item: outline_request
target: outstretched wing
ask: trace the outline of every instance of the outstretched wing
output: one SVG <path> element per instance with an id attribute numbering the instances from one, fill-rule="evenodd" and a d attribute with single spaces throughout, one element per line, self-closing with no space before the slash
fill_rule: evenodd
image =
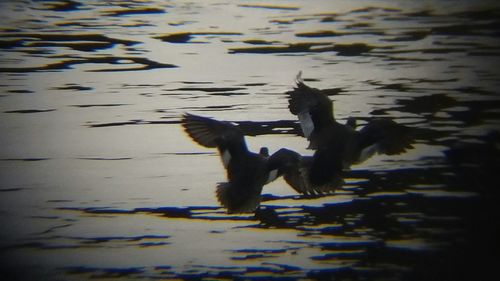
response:
<path id="1" fill-rule="evenodd" d="M 208 147 L 216 147 L 218 148 L 222 158 L 224 165 L 227 169 L 230 159 L 239 153 L 247 153 L 247 147 L 245 142 L 244 135 L 239 128 L 228 122 L 224 122 L 201 116 L 185 113 L 181 119 L 181 123 L 187 133 L 194 141 L 203 146 Z"/>
<path id="2" fill-rule="evenodd" d="M 362 162 L 371 156 L 376 153 L 382 154 L 393 155 L 402 153 L 409 149 L 413 148 L 412 144 L 413 142 L 412 132 L 411 128 L 405 126 L 388 119 L 375 119 L 370 121 L 367 125 L 360 130 L 358 136 L 358 142 L 360 154 L 358 162 Z"/>
<path id="3" fill-rule="evenodd" d="M 207 147 L 217 147 L 220 142 L 226 140 L 224 141 L 240 142 L 244 141 L 244 136 L 240 129 L 228 122 L 224 122 L 213 119 L 192 114 L 187 113 L 182 116 L 181 122 L 185 130 L 192 139 L 201 145 Z"/>
<path id="4" fill-rule="evenodd" d="M 337 188 L 343 184 L 343 180 L 340 173 L 334 173 L 328 170 L 328 174 L 323 181 L 315 181 L 311 179 L 311 170 L 313 163 L 313 158 L 309 156 L 301 156 L 298 152 L 283 148 L 272 155 L 269 160 L 269 164 L 274 167 L 278 167 L 278 175 L 282 175 L 287 183 L 295 190 L 299 193 L 309 195 L 320 195 L 334 192 Z"/>
<path id="5" fill-rule="evenodd" d="M 306 138 L 310 139 L 314 131 L 320 131 L 323 127 L 327 126 L 334 121 L 333 114 L 333 106 L 331 100 L 319 90 L 308 86 L 302 82 L 301 73 L 297 76 L 296 87 L 291 91 L 287 92 L 288 95 L 289 109 L 291 113 L 298 116 L 302 131 Z"/>

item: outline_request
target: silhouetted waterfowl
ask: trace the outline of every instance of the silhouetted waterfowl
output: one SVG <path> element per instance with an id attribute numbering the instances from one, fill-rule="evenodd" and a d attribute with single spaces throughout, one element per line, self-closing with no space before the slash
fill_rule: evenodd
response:
<path id="1" fill-rule="evenodd" d="M 223 207 L 227 208 L 228 213 L 244 213 L 256 211 L 260 203 L 261 193 L 263 186 L 277 178 L 280 174 L 281 160 L 279 156 L 273 155 L 269 157 L 268 149 L 263 146 L 258 154 L 249 151 L 246 144 L 243 133 L 237 126 L 227 122 L 218 121 L 210 118 L 189 114 L 185 114 L 181 121 L 188 135 L 199 144 L 203 146 L 218 149 L 227 172 L 227 182 L 218 183 L 216 192 L 218 200 Z"/>
<path id="2" fill-rule="evenodd" d="M 291 113 L 298 116 L 303 134 L 309 141 L 309 149 L 315 149 L 312 159 L 303 158 L 309 168 L 306 179 L 312 186 L 322 186 L 331 184 L 332 179 L 336 179 L 343 169 L 347 169 L 353 164 L 362 162 L 376 153 L 391 155 L 402 153 L 413 146 L 409 128 L 387 119 L 374 119 L 368 122 L 361 130 L 357 131 L 355 119 L 349 118 L 346 124 L 342 124 L 336 121 L 333 115 L 333 102 L 319 90 L 305 85 L 299 72 L 294 90 L 289 92 L 289 108 Z"/>

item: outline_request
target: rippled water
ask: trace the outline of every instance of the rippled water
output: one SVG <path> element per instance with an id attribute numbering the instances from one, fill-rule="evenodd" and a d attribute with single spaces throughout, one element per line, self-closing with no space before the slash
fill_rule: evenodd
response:
<path id="1" fill-rule="evenodd" d="M 493 1 L 322 1 L 0 1 L 0 225 L 1 278 L 7 280 L 79 280 L 89 278 L 158 279 L 274 278 L 356 280 L 486 280 L 499 261 L 498 169 L 499 163 L 500 6 Z M 225 178 L 217 153 L 198 146 L 189 140 L 178 125 L 180 113 L 189 112 L 237 122 L 251 136 L 247 139 L 252 150 L 266 144 L 272 153 L 283 146 L 307 154 L 295 117 L 288 112 L 286 94 L 300 70 L 309 85 L 326 90 L 335 102 L 335 114 L 341 121 L 352 115 L 362 120 L 375 116 L 391 118 L 416 130 L 416 146 L 411 152 L 395 157 L 377 156 L 349 172 L 346 185 L 331 196 L 316 198 L 299 196 L 281 179 L 265 187 L 261 211 L 256 215 L 227 215 L 218 205 L 214 196 L 215 184 Z"/>

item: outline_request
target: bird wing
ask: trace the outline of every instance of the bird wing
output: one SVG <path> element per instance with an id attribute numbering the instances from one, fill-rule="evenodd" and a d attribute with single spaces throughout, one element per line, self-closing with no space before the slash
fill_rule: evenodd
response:
<path id="1" fill-rule="evenodd" d="M 247 151 L 247 147 L 245 142 L 244 135 L 238 127 L 228 122 L 224 122 L 201 116 L 185 113 L 180 121 L 186 132 L 194 141 L 203 146 L 208 147 L 218 147 L 224 165 L 227 169 L 230 160 L 236 153 L 243 153 Z"/>
<path id="2" fill-rule="evenodd" d="M 191 138 L 199 144 L 206 147 L 217 147 L 222 140 L 240 142 L 244 140 L 244 135 L 238 127 L 228 122 L 220 121 L 210 118 L 187 113 L 182 116 L 181 123 L 185 130 Z"/>
<path id="3" fill-rule="evenodd" d="M 412 144 L 413 142 L 412 132 L 411 128 L 405 126 L 388 119 L 375 119 L 370 121 L 367 125 L 360 130 L 358 134 L 358 144 L 360 152 L 358 163 L 364 161 L 375 153 L 393 155 L 402 153 L 409 149 L 413 148 Z"/>
<path id="4" fill-rule="evenodd" d="M 291 113 L 298 116 L 302 131 L 305 137 L 309 139 L 315 130 L 319 130 L 329 122 L 333 122 L 333 106 L 331 100 L 323 93 L 318 89 L 307 86 L 302 80 L 299 73 L 297 78 L 296 85 L 292 91 L 287 92 L 288 95 L 289 109 Z"/>
<path id="5" fill-rule="evenodd" d="M 334 192 L 337 188 L 343 184 L 343 180 L 340 173 L 332 173 L 328 171 L 329 174 L 326 176 L 326 180 L 316 182 L 311 180 L 311 169 L 315 158 L 308 156 L 301 156 L 298 152 L 283 148 L 272 155 L 269 160 L 269 164 L 273 167 L 278 167 L 278 175 L 282 175 L 287 183 L 295 190 L 299 193 L 309 195 L 320 195 Z"/>
<path id="6" fill-rule="evenodd" d="M 336 189 L 342 186 L 344 182 L 343 178 L 344 158 L 344 151 L 336 149 L 335 147 L 327 147 L 316 150 L 313 156 L 310 158 L 308 168 L 308 178 L 310 185 L 323 192 L 332 192 Z"/>

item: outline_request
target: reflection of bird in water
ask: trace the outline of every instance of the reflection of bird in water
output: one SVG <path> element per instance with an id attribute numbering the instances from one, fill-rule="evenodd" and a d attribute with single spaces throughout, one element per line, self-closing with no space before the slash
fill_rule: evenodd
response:
<path id="1" fill-rule="evenodd" d="M 376 153 L 392 155 L 401 153 L 412 147 L 412 139 L 410 135 L 410 129 L 391 120 L 385 119 L 374 119 L 370 121 L 360 130 L 355 130 L 356 124 L 354 118 L 349 118 L 346 124 L 337 123 L 333 115 L 333 102 L 319 90 L 305 85 L 301 78 L 301 73 L 298 74 L 296 87 L 288 93 L 289 97 L 289 108 L 291 113 L 298 116 L 303 134 L 309 141 L 309 149 L 315 150 L 313 157 L 304 157 L 292 152 L 286 153 L 291 159 L 295 159 L 295 164 L 287 164 L 300 172 L 293 176 L 293 180 L 286 181 L 299 191 L 304 185 L 310 190 L 316 190 L 320 192 L 331 191 L 342 184 L 342 170 L 349 169 L 352 164 L 361 163 Z"/>
<path id="2" fill-rule="evenodd" d="M 270 156 L 269 155 L 267 148 L 263 147 L 258 154 L 249 151 L 246 144 L 243 133 L 237 126 L 227 122 L 218 121 L 210 118 L 189 114 L 185 114 L 181 121 L 188 135 L 199 144 L 206 147 L 218 148 L 224 167 L 226 168 L 228 182 L 218 183 L 216 192 L 218 200 L 223 207 L 227 208 L 229 213 L 242 213 L 253 212 L 259 207 L 262 188 L 266 184 L 272 181 L 284 173 L 285 176 L 294 177 L 290 173 L 297 171 L 289 167 L 287 162 L 292 158 L 283 149 Z M 305 190 L 296 189 L 302 193 L 309 193 Z M 297 165 L 297 162 L 292 162 L 293 165 Z"/>

